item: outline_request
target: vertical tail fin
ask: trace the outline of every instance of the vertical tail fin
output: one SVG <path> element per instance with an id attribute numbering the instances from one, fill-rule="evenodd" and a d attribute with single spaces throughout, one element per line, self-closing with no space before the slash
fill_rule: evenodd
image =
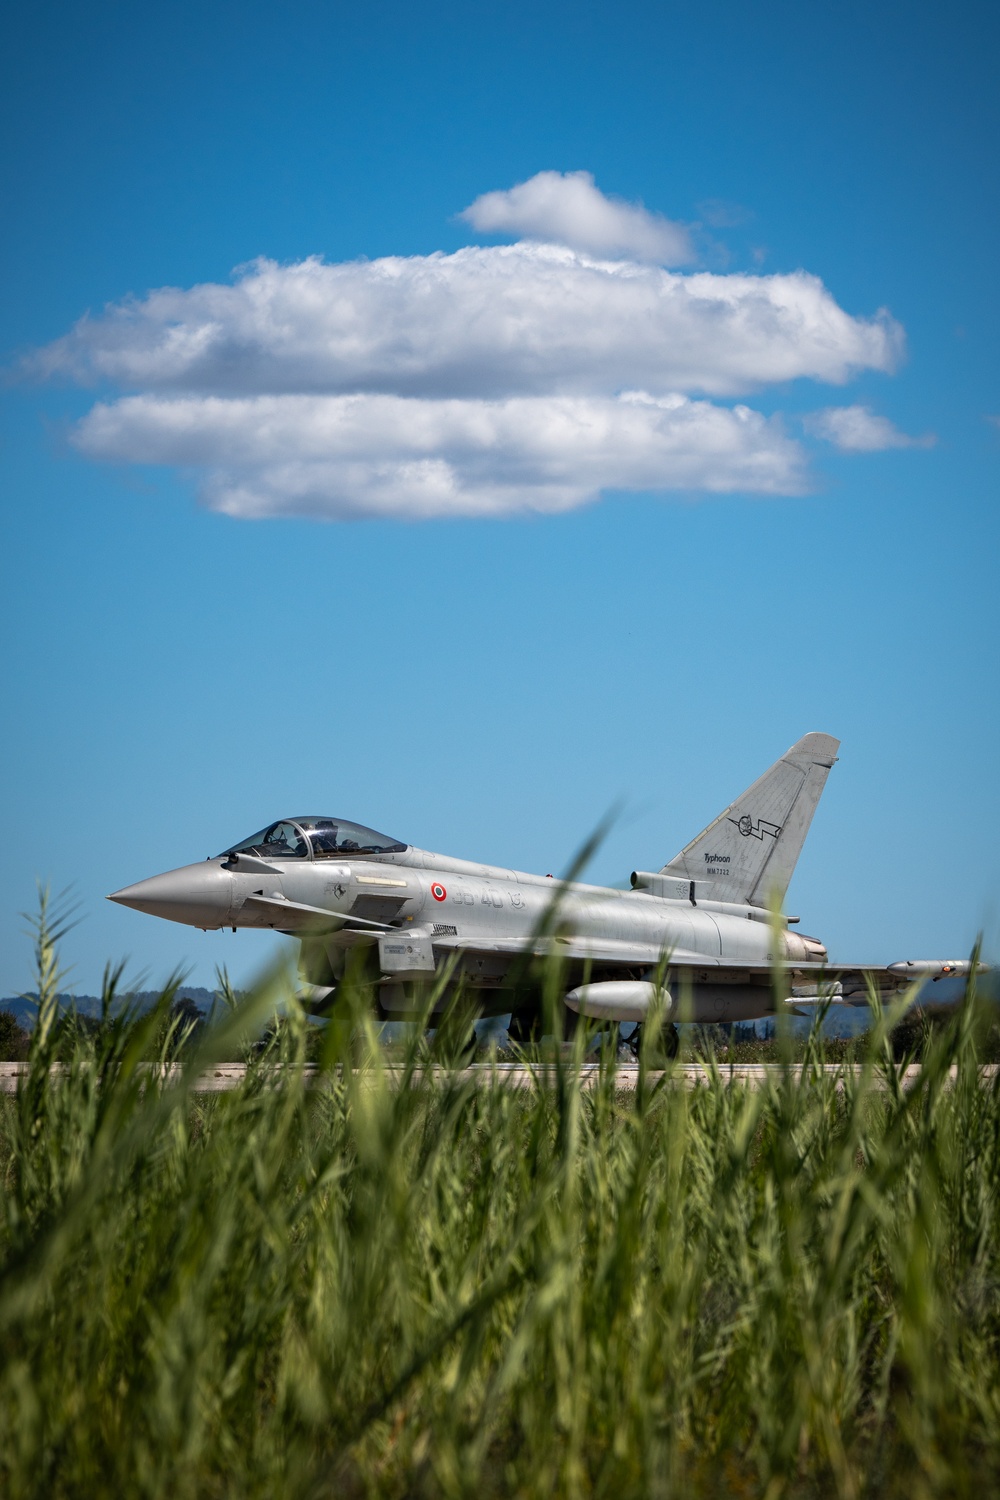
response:
<path id="1" fill-rule="evenodd" d="M 783 900 L 840 742 L 830 735 L 809 732 L 664 867 L 661 873 L 701 882 L 715 899 L 765 906 L 771 900 Z"/>

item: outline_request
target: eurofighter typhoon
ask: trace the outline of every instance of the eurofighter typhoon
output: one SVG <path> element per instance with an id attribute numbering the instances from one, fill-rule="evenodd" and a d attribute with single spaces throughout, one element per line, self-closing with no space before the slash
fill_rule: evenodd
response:
<path id="1" fill-rule="evenodd" d="M 968 973 L 963 961 L 906 961 L 882 967 L 832 964 L 821 940 L 790 930 L 798 918 L 773 915 L 781 905 L 840 743 L 833 736 L 809 732 L 659 871 L 633 871 L 629 891 L 592 886 L 431 853 L 334 816 L 285 817 L 209 859 L 130 885 L 108 897 L 119 904 L 202 929 L 268 928 L 302 940 L 300 968 L 315 1009 L 331 1009 L 353 949 L 363 948 L 350 967 L 370 981 L 379 1018 L 402 1020 L 426 1016 L 423 1001 L 447 964 L 452 966 L 449 986 L 439 986 L 442 1007 L 458 983 L 473 995 L 480 1015 L 512 1014 L 509 1031 L 515 1040 L 527 1040 L 540 1026 L 540 995 L 526 980 L 525 956 L 560 955 L 569 1023 L 579 1014 L 606 1023 L 642 1022 L 654 1006 L 667 1018 L 730 1023 L 774 1014 L 773 969 L 783 966 L 792 1006 L 828 995 L 839 1001 L 863 1003 L 870 982 L 884 992 L 902 988 L 916 979 Z"/>

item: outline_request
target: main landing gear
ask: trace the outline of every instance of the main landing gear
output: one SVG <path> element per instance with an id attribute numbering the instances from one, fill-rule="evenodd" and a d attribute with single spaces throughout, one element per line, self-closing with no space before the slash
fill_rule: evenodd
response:
<path id="1" fill-rule="evenodd" d="M 668 1059 L 672 1060 L 678 1055 L 679 1047 L 679 1035 L 676 1025 L 668 1024 L 662 1029 L 660 1041 L 663 1051 Z M 641 1046 L 642 1024 L 636 1024 L 627 1042 L 633 1057 L 638 1060 Z"/>
<path id="2" fill-rule="evenodd" d="M 521 1048 L 539 1044 L 546 1033 L 541 1012 L 537 1004 L 513 1010 L 507 1027 L 508 1035 L 512 1043 Z M 563 1007 L 560 1015 L 556 1020 L 556 1025 L 561 1024 L 562 1032 L 557 1039 L 565 1043 L 571 1043 L 580 1023 L 580 1017 L 569 1008 Z"/>

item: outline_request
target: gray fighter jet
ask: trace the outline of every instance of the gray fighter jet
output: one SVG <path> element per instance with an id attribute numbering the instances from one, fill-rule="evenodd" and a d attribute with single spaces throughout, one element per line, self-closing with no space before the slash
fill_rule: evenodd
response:
<path id="1" fill-rule="evenodd" d="M 452 964 L 450 986 L 463 985 L 483 1016 L 512 1012 L 511 1034 L 524 1041 L 538 1029 L 540 1008 L 528 958 L 560 958 L 569 1024 L 580 1014 L 606 1024 L 643 1021 L 654 1007 L 666 1018 L 725 1023 L 767 1016 L 776 1008 L 773 971 L 783 969 L 788 1000 L 795 1008 L 823 997 L 864 1004 L 870 982 L 886 993 L 923 979 L 968 973 L 967 961 L 907 961 L 882 967 L 832 964 L 821 941 L 789 929 L 799 918 L 777 916 L 840 742 L 825 733 L 808 733 L 658 872 L 633 871 L 629 891 L 591 886 L 430 853 L 336 817 L 282 818 L 209 860 L 153 877 L 115 892 L 109 900 L 200 929 L 269 928 L 302 940 L 302 974 L 315 1009 L 331 1007 L 354 949 L 353 971 L 367 975 L 381 1019 L 411 1019 L 425 1014 L 421 1002 L 445 964 Z"/>

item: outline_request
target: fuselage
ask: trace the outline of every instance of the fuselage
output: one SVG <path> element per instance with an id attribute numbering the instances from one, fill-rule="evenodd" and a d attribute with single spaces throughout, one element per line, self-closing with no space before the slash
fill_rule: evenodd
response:
<path id="1" fill-rule="evenodd" d="M 342 980 L 357 979 L 384 1015 L 419 1017 L 471 989 L 483 1014 L 510 1014 L 514 1033 L 539 1019 L 539 998 L 559 979 L 567 1011 L 599 1020 L 643 1021 L 654 1009 L 681 1019 L 737 1022 L 812 1001 L 866 1003 L 873 986 L 890 995 L 911 983 L 971 972 L 968 962 L 930 959 L 888 965 L 831 964 L 821 941 L 787 929 L 797 920 L 773 914 L 785 895 L 840 742 L 831 735 L 809 731 L 658 871 L 634 871 L 627 890 L 571 882 L 431 852 L 337 817 L 313 816 L 281 819 L 208 860 L 173 870 L 117 891 L 109 899 L 148 913 L 203 929 L 269 928 L 299 939 L 303 997 L 318 1010 L 336 1006 Z"/>
<path id="2" fill-rule="evenodd" d="M 484 988 L 500 989 L 515 958 L 545 929 L 557 951 L 561 933 L 572 933 L 571 959 L 577 972 L 643 975 L 667 953 L 718 965 L 825 957 L 822 945 L 776 926 L 761 908 L 697 898 L 693 885 L 687 899 L 560 881 L 544 876 L 462 859 L 388 841 L 377 853 L 323 848 L 316 836 L 301 836 L 293 851 L 276 843 L 246 843 L 214 858 L 165 873 L 115 893 L 116 902 L 204 929 L 269 928 L 301 937 L 328 917 L 332 934 L 350 927 L 402 934 L 439 958 L 453 952 L 478 955 L 465 961 L 466 978 Z M 750 989 L 728 984 L 722 992 L 707 971 L 700 986 L 706 1015 L 733 1019 L 767 1012 L 771 1001 L 758 982 Z M 383 1005 L 389 1012 L 412 1004 L 391 973 L 380 974 Z"/>

